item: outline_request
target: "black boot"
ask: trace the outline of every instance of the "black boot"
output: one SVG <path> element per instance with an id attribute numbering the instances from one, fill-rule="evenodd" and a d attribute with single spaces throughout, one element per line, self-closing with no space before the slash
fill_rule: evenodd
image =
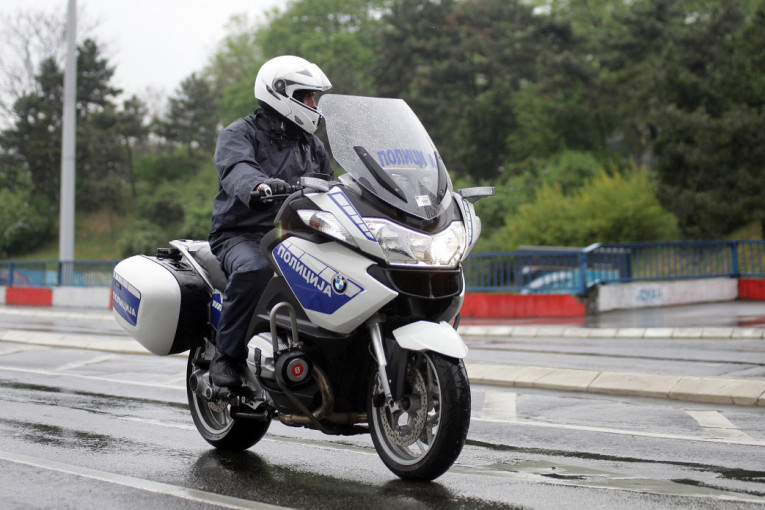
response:
<path id="1" fill-rule="evenodd" d="M 241 360 L 230 357 L 216 350 L 216 352 L 211 363 L 209 371 L 212 382 L 217 386 L 234 389 L 239 388 L 242 384 L 241 375 L 242 371 L 246 369 L 245 360 Z"/>

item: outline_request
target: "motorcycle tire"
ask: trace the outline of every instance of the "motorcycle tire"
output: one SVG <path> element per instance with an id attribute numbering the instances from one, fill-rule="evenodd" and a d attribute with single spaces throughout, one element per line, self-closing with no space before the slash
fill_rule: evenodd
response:
<path id="1" fill-rule="evenodd" d="M 375 372 L 371 375 L 367 403 L 370 432 L 378 454 L 387 467 L 399 477 L 410 480 L 429 481 L 435 479 L 449 469 L 459 455 L 466 440 L 471 415 L 471 398 L 468 378 L 463 361 L 431 352 L 412 352 L 408 358 L 406 371 L 404 395 L 399 404 L 403 409 L 393 414 L 389 405 L 381 401 L 379 379 Z"/>
<path id="2" fill-rule="evenodd" d="M 205 345 L 190 350 L 187 366 L 186 379 L 187 395 L 191 414 L 195 425 L 201 436 L 210 444 L 218 449 L 230 451 L 243 451 L 257 443 L 266 433 L 270 425 L 270 419 L 262 422 L 250 420 L 237 420 L 231 417 L 229 405 L 222 405 L 218 402 L 211 402 L 192 391 L 189 385 L 189 378 L 195 367 L 195 362 L 204 359 L 206 350 Z"/>

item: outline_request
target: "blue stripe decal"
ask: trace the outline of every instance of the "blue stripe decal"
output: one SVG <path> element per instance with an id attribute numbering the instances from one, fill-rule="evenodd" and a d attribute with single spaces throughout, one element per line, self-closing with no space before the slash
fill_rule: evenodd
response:
<path id="1" fill-rule="evenodd" d="M 140 306 L 141 296 L 139 291 L 114 272 L 113 279 L 113 301 L 112 306 L 115 311 L 132 326 L 137 326 L 137 312 Z"/>
<path id="2" fill-rule="evenodd" d="M 464 222 L 466 227 L 468 238 L 468 246 L 472 245 L 473 241 L 473 221 L 470 209 L 469 203 L 466 199 L 462 198 L 463 202 L 463 209 L 466 215 L 465 222 Z"/>
<path id="3" fill-rule="evenodd" d="M 211 295 L 210 310 L 210 317 L 212 326 L 217 329 L 220 319 L 222 312 L 222 296 L 220 292 L 216 291 Z"/>
<path id="4" fill-rule="evenodd" d="M 303 308 L 330 315 L 365 290 L 354 282 L 341 275 L 337 270 L 325 264 L 316 258 L 300 249 L 288 239 L 276 246 L 272 253 L 284 277 Z"/>
<path id="5" fill-rule="evenodd" d="M 368 227 L 364 220 L 339 187 L 335 187 L 327 194 L 330 198 L 357 227 L 365 237 L 367 239 L 373 242 L 377 242 L 377 240 Z"/>

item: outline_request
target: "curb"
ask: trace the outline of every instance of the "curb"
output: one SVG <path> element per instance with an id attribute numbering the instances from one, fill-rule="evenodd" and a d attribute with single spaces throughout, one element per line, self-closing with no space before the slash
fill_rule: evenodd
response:
<path id="1" fill-rule="evenodd" d="M 696 402 L 756 406 L 765 406 L 765 380 L 610 372 L 589 370 L 533 366 L 498 364 L 466 361 L 468 376 L 472 383 L 501 386 L 520 387 L 660 398 Z M 126 354 L 151 355 L 139 343 L 128 337 L 64 334 L 16 330 L 0 330 L 0 341 L 52 347 L 85 349 Z M 186 357 L 184 353 L 175 356 Z"/>
<path id="2" fill-rule="evenodd" d="M 474 362 L 466 362 L 469 379 L 472 383 L 493 385 L 608 394 L 660 398 L 694 402 L 735 405 L 765 406 L 765 380 L 630 373 L 611 372 L 576 369 L 498 364 Z"/>
<path id="3" fill-rule="evenodd" d="M 515 326 L 493 325 L 460 325 L 457 330 L 461 335 L 470 336 L 499 337 L 553 337 L 592 338 L 644 338 L 648 339 L 669 338 L 698 339 L 758 339 L 765 338 L 765 328 L 728 328 L 714 327 L 672 328 L 592 328 L 569 326 Z"/>

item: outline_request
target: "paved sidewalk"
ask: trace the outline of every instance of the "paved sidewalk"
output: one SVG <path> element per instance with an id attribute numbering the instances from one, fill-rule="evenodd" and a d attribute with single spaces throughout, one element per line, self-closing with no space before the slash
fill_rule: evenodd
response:
<path id="1" fill-rule="evenodd" d="M 471 382 L 481 384 L 639 396 L 708 403 L 765 406 L 765 380 L 692 376 L 685 374 L 663 374 L 615 372 L 554 367 L 477 362 L 467 359 L 466 364 Z M 493 324 L 465 324 L 458 328 L 463 336 L 577 338 L 707 338 L 762 339 L 765 343 L 765 328 L 749 327 L 706 327 L 700 326 L 668 327 L 585 327 L 569 324 L 554 325 L 530 324 L 523 325 Z M 0 340 L 35 345 L 86 349 L 133 354 L 151 354 L 135 341 L 127 336 L 54 333 L 12 329 L 0 329 Z M 82 312 L 59 309 L 22 309 L 5 307 L 0 309 L 0 315 L 11 315 L 111 322 L 111 312 Z"/>

